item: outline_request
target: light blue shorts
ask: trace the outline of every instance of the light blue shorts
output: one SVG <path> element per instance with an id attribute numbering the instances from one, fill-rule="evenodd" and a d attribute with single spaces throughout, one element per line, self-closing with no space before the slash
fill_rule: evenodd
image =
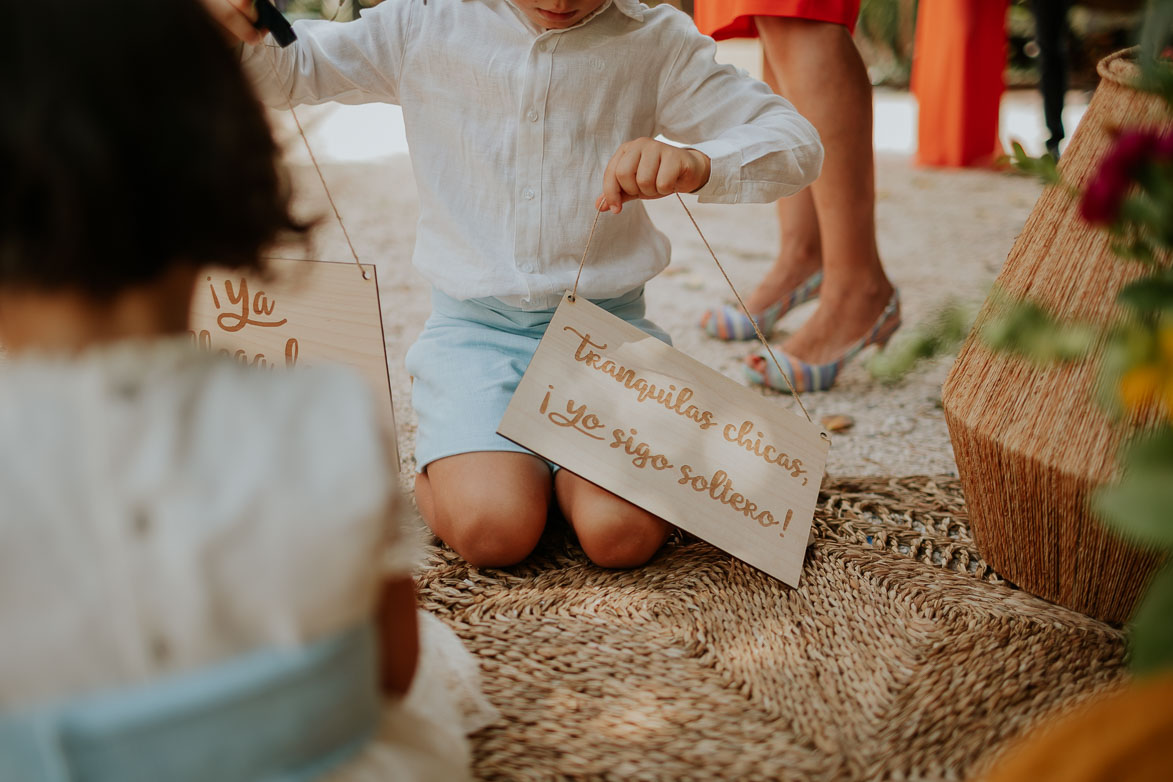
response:
<path id="1" fill-rule="evenodd" d="M 412 404 L 417 416 L 416 469 L 421 472 L 434 460 L 463 453 L 494 451 L 533 453 L 495 433 L 511 398 L 553 316 L 554 310 L 527 311 L 509 306 L 494 297 L 460 301 L 434 290 L 432 295 L 433 311 L 420 336 L 406 355 L 406 368 L 412 379 Z M 642 286 L 616 298 L 593 302 L 653 337 L 671 345 L 671 337 L 646 318 Z"/>

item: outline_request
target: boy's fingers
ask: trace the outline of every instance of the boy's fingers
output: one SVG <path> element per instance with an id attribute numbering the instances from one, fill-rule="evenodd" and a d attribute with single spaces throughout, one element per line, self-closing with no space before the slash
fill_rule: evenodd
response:
<path id="1" fill-rule="evenodd" d="M 679 189 L 678 183 L 683 173 L 683 168 L 678 157 L 674 155 L 664 157 L 657 174 L 655 186 L 657 191 L 660 196 L 670 195 Z"/>
<path id="2" fill-rule="evenodd" d="M 642 153 L 635 174 L 635 179 L 638 195 L 642 197 L 651 199 L 658 198 L 662 195 L 657 188 L 658 173 L 662 163 L 662 151 L 658 145 L 645 148 Z"/>
<path id="3" fill-rule="evenodd" d="M 614 172 L 619 158 L 623 151 L 621 151 L 613 155 L 605 170 L 603 178 L 603 201 L 602 208 L 612 208 L 622 203 L 620 186 Z"/>
<path id="4" fill-rule="evenodd" d="M 633 196 L 639 197 L 641 193 L 636 176 L 641 157 L 639 151 L 625 152 L 616 167 L 614 174 L 623 193 Z"/>

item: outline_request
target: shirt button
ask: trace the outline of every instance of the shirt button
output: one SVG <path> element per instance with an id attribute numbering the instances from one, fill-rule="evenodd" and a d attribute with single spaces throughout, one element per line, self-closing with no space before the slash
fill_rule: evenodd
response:
<path id="1" fill-rule="evenodd" d="M 140 538 L 148 535 L 151 530 L 151 518 L 143 511 L 139 511 L 135 513 L 132 522 L 132 529 L 135 536 Z"/>
<path id="2" fill-rule="evenodd" d="M 155 636 L 150 643 L 150 652 L 152 657 L 156 664 L 161 664 L 166 663 L 171 656 L 171 649 L 166 639 L 161 636 Z"/>
<path id="3" fill-rule="evenodd" d="M 535 190 L 532 188 L 527 188 L 522 192 L 523 197 L 527 200 L 531 200 L 535 198 L 536 194 Z"/>
<path id="4" fill-rule="evenodd" d="M 523 263 L 520 267 L 521 271 L 525 273 L 533 273 L 535 270 L 534 264 L 526 262 L 528 263 Z"/>
<path id="5" fill-rule="evenodd" d="M 126 401 L 133 401 L 138 394 L 139 390 L 139 384 L 132 380 L 125 380 L 118 383 L 113 389 L 115 394 Z"/>
<path id="6" fill-rule="evenodd" d="M 537 122 L 539 118 L 539 115 L 537 111 L 531 109 L 527 114 L 527 119 L 531 122 Z"/>
<path id="7" fill-rule="evenodd" d="M 545 52 L 547 48 L 547 43 L 544 41 L 542 41 L 537 44 L 537 50 L 540 52 Z"/>

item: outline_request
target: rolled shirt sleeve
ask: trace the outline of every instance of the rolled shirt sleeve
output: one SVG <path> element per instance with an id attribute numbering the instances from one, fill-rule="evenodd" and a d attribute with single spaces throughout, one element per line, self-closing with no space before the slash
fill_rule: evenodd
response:
<path id="1" fill-rule="evenodd" d="M 365 12 L 361 19 L 343 24 L 320 20 L 306 20 L 293 23 L 299 40 L 285 48 L 277 47 L 268 36 L 261 44 L 243 46 L 241 63 L 263 103 L 272 107 L 333 102 L 356 104 L 375 102 L 399 104 L 401 76 L 415 8 L 421 0 L 399 0 L 382 4 Z"/>
<path id="2" fill-rule="evenodd" d="M 818 178 L 824 153 L 817 131 L 789 102 L 772 92 L 764 83 L 746 77 L 730 65 L 718 65 L 714 40 L 682 30 L 674 62 L 666 69 L 657 110 L 657 133 L 696 149 L 711 158 L 710 180 L 697 193 L 701 201 L 723 203 L 768 202 L 796 193 Z M 676 25 L 692 24 L 683 16 L 674 20 Z"/>

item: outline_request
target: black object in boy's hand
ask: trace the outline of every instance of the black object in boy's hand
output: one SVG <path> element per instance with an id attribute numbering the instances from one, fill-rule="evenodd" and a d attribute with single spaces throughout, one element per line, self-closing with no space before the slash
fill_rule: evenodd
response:
<path id="1" fill-rule="evenodd" d="M 254 25 L 257 29 L 268 30 L 278 44 L 282 47 L 286 47 L 295 41 L 297 37 L 290 24 L 278 10 L 271 4 L 270 0 L 254 0 L 254 6 L 258 14 L 258 18 Z"/>

